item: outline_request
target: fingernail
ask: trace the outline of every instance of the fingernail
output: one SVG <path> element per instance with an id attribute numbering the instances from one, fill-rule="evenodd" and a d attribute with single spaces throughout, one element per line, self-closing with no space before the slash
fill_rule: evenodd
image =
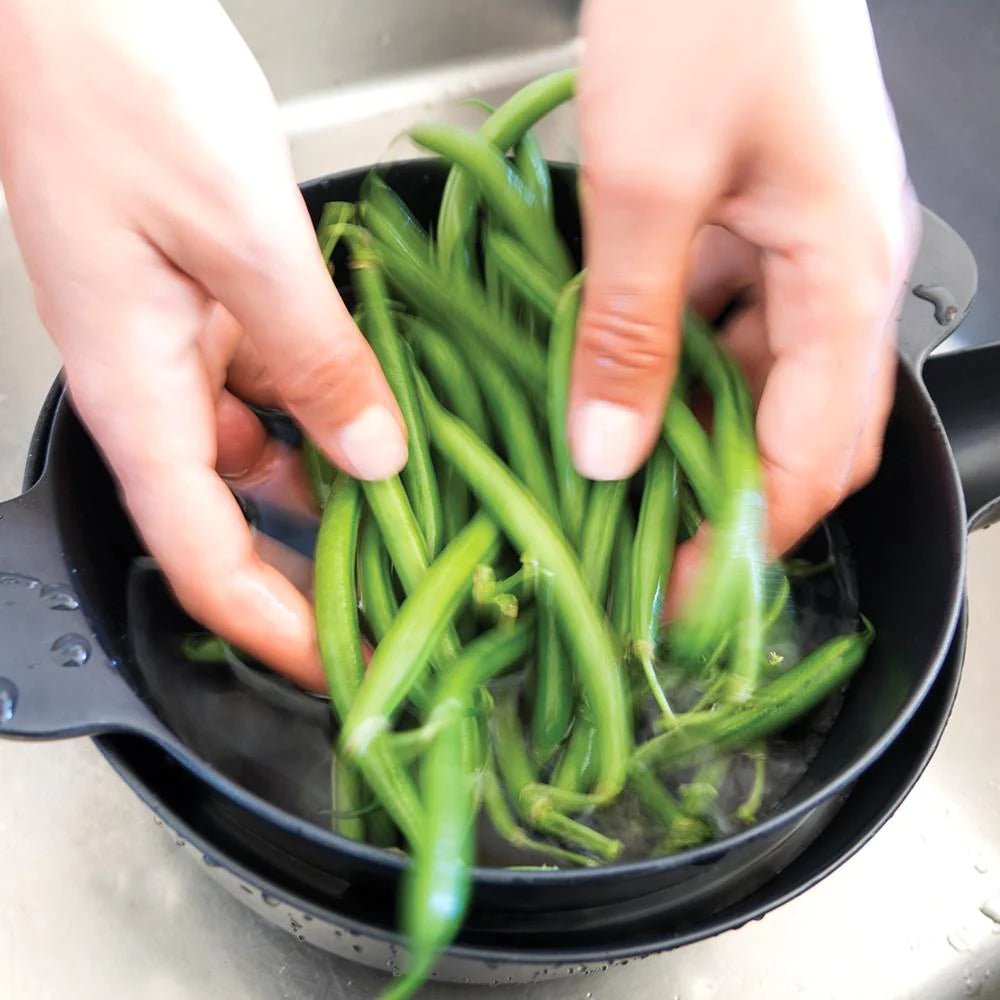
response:
<path id="1" fill-rule="evenodd" d="M 399 472 L 407 462 L 407 447 L 399 426 L 390 411 L 382 405 L 372 405 L 363 410 L 357 417 L 340 431 L 338 442 L 345 458 L 359 478 L 367 480 L 382 480 Z"/>
<path id="2" fill-rule="evenodd" d="M 642 419 L 639 413 L 628 407 L 605 401 L 591 401 L 577 407 L 571 417 L 571 437 L 574 462 L 581 475 L 593 480 L 620 480 L 632 474 L 639 463 L 642 444 Z"/>

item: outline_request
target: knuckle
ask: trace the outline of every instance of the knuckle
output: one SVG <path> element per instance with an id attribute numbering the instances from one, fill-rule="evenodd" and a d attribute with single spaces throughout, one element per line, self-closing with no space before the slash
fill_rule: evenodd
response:
<path id="1" fill-rule="evenodd" d="M 341 343 L 327 355 L 308 364 L 294 365 L 284 372 L 278 381 L 278 389 L 283 400 L 291 410 L 307 408 L 321 401 L 335 413 L 342 402 L 357 393 L 360 370 L 367 359 L 362 358 L 360 347 Z"/>
<path id="2" fill-rule="evenodd" d="M 648 318 L 652 314 L 634 294 L 617 293 L 600 297 L 588 307 L 586 321 L 581 330 L 580 339 L 581 347 L 597 366 L 605 372 L 623 376 L 659 373 L 673 361 L 676 351 L 661 322 Z"/>

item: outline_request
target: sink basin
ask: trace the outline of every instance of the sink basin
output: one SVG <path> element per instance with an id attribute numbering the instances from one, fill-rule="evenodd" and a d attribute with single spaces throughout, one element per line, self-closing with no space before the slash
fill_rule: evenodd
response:
<path id="1" fill-rule="evenodd" d="M 1000 996 L 1000 775 L 993 744 L 1000 683 L 993 652 L 1000 638 L 999 531 L 975 535 L 970 550 L 971 618 L 966 676 L 951 725 L 935 760 L 897 815 L 859 855 L 807 894 L 747 928 L 603 975 L 499 990 L 509 1000 L 632 997 L 636 1000 L 791 997 L 870 1000 Z M 270 925 L 236 903 L 157 828 L 87 740 L 40 747 L 0 742 L 4 803 L 0 816 L 0 856 L 5 862 L 0 908 L 0 993 L 11 1000 L 52 997 L 200 1000 L 210 997 L 372 998 L 383 984 L 377 974 L 321 952 Z M 299 179 L 416 154 L 400 135 L 411 122 L 430 117 L 474 124 L 483 114 L 466 100 L 499 101 L 528 79 L 575 62 L 578 3 L 567 0 L 367 0 L 363 2 L 230 0 L 224 4 L 260 60 L 277 95 Z M 0 498 L 17 494 L 30 430 L 59 361 L 41 329 L 7 219 L 0 208 Z M 544 150 L 553 159 L 577 159 L 574 116 L 569 108 L 549 118 L 539 134 Z M 467 988 L 431 985 L 427 1000 L 467 996 Z"/>

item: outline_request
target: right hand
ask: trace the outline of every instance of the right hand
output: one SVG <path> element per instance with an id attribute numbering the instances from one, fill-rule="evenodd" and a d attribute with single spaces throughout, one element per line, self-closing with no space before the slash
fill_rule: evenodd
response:
<path id="1" fill-rule="evenodd" d="M 339 298 L 321 257 L 308 214 L 297 189 L 272 95 L 257 64 L 220 7 L 210 0 L 87 0 L 0 0 L 0 170 L 12 221 L 34 287 L 40 315 L 61 352 L 74 405 L 108 461 L 136 526 L 184 607 L 207 627 L 310 688 L 323 686 L 310 605 L 301 592 L 256 554 L 249 530 L 225 480 L 248 485 L 275 473 L 279 453 L 243 400 L 286 407 L 334 462 L 360 479 L 380 479 L 396 473 L 406 461 L 405 431 L 393 398 L 370 349 Z"/>

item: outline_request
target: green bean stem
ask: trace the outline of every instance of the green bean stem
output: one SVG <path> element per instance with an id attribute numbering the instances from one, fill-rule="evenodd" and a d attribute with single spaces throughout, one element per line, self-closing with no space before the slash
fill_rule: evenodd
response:
<path id="1" fill-rule="evenodd" d="M 646 765 L 679 766 L 696 759 L 708 749 L 718 752 L 739 749 L 780 730 L 815 707 L 827 696 L 848 680 L 863 661 L 875 633 L 870 623 L 864 619 L 864 631 L 830 639 L 779 677 L 759 687 L 747 701 L 700 713 L 694 718 L 689 712 L 683 725 L 651 739 L 636 749 L 633 760 Z"/>
<path id="2" fill-rule="evenodd" d="M 594 854 L 606 861 L 614 860 L 623 848 L 619 842 L 565 816 L 554 809 L 547 794 L 536 783 L 537 777 L 528 755 L 517 711 L 516 692 L 508 691 L 498 697 L 492 719 L 495 753 L 501 776 L 522 818 L 533 828 L 561 840 L 565 843 Z"/>

